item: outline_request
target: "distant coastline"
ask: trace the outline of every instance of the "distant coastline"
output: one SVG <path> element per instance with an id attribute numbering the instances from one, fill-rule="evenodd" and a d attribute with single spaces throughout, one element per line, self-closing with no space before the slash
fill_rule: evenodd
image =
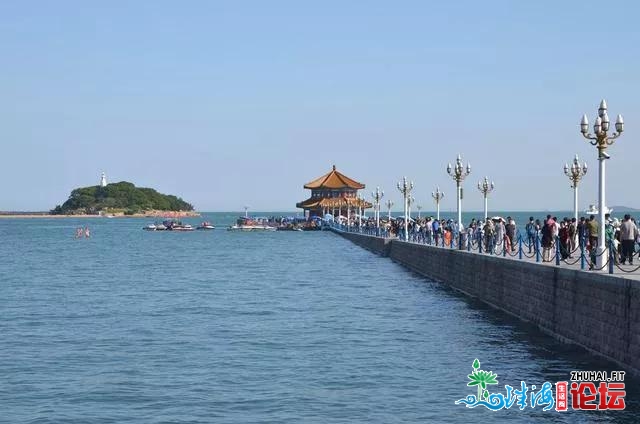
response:
<path id="1" fill-rule="evenodd" d="M 191 211 L 150 211 L 127 215 L 123 213 L 105 214 L 52 214 L 49 212 L 31 212 L 9 211 L 6 212 L 0 211 L 0 219 L 19 218 L 29 219 L 38 218 L 122 218 L 153 218 L 157 219 L 162 218 L 179 218 L 198 217 L 202 215 L 199 212 Z"/>

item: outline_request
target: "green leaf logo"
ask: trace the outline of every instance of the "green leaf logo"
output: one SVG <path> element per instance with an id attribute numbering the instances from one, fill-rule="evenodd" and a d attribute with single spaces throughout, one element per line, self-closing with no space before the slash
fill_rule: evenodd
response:
<path id="1" fill-rule="evenodd" d="M 497 376 L 498 375 L 490 371 L 484 371 L 479 369 L 480 363 L 478 359 L 475 359 L 472 365 L 474 370 L 468 377 L 470 381 L 467 386 L 478 386 L 478 394 L 477 399 L 479 400 L 488 399 L 489 392 L 486 389 L 487 385 L 494 384 L 498 384 Z"/>

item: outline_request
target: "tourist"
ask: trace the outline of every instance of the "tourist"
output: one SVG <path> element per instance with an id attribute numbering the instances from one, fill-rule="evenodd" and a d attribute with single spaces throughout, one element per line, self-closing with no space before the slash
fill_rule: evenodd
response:
<path id="1" fill-rule="evenodd" d="M 441 230 L 440 222 L 436 219 L 433 222 L 432 229 L 435 245 L 438 246 Z"/>
<path id="2" fill-rule="evenodd" d="M 505 233 L 505 229 L 504 220 L 500 217 L 495 224 L 495 245 L 496 247 L 500 246 L 502 247 L 502 251 L 504 251 L 505 247 L 505 240 L 506 238 Z"/>
<path id="3" fill-rule="evenodd" d="M 569 256 L 570 239 L 569 232 L 569 222 L 568 218 L 564 218 L 560 224 L 559 235 L 560 255 L 563 260 L 567 259 Z"/>
<path id="4" fill-rule="evenodd" d="M 530 217 L 528 222 L 525 227 L 525 230 L 527 235 L 529 254 L 533 253 L 532 252 L 532 248 L 536 242 L 536 234 L 537 236 L 536 224 L 533 217 Z"/>
<path id="5" fill-rule="evenodd" d="M 425 224 L 425 235 L 426 239 L 425 242 L 430 245 L 432 244 L 433 230 L 433 217 L 430 216 L 427 220 Z"/>
<path id="6" fill-rule="evenodd" d="M 515 221 L 510 217 L 507 217 L 507 223 L 505 228 L 506 232 L 506 236 L 510 250 L 513 252 L 515 251 L 514 241 L 516 229 Z"/>
<path id="7" fill-rule="evenodd" d="M 577 235 L 580 248 L 586 245 L 586 241 L 588 237 L 588 229 L 586 225 L 586 221 L 584 216 L 581 216 L 577 224 Z"/>
<path id="8" fill-rule="evenodd" d="M 579 245 L 578 242 L 578 238 L 577 221 L 575 217 L 573 217 L 570 222 L 569 225 L 569 237 L 570 241 L 569 245 L 570 251 L 570 258 L 574 251 L 576 251 Z"/>
<path id="9" fill-rule="evenodd" d="M 542 228 L 542 238 L 541 242 L 542 246 L 542 262 L 550 262 L 550 253 L 553 242 L 554 221 L 552 220 L 551 215 L 547 215 L 547 218 Z"/>
<path id="10" fill-rule="evenodd" d="M 491 219 L 486 219 L 483 229 L 485 245 L 485 251 L 490 254 L 493 254 L 494 246 L 495 227 Z"/>
<path id="11" fill-rule="evenodd" d="M 589 220 L 586 225 L 587 225 L 588 232 L 589 236 L 589 244 L 594 250 L 598 243 L 598 229 L 599 225 L 597 221 L 596 222 L 595 217 L 594 215 L 590 215 Z"/>
<path id="12" fill-rule="evenodd" d="M 85 238 L 90 238 L 90 231 L 88 226 L 85 226 L 84 230 L 84 234 Z"/>
<path id="13" fill-rule="evenodd" d="M 620 236 L 622 248 L 621 262 L 623 266 L 628 259 L 629 265 L 633 265 L 633 259 L 635 247 L 635 241 L 639 235 L 638 229 L 636 225 L 632 220 L 630 214 L 625 214 L 624 219 L 620 227 Z"/>
<path id="14" fill-rule="evenodd" d="M 78 227 L 76 228 L 75 237 L 76 239 L 84 237 L 83 236 L 83 229 L 82 227 Z"/>

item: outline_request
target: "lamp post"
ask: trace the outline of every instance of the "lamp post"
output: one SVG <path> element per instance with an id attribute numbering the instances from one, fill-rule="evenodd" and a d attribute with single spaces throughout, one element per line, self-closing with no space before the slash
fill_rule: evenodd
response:
<path id="1" fill-rule="evenodd" d="M 494 190 L 494 181 L 489 182 L 488 177 L 485 176 L 484 180 L 478 182 L 478 186 L 479 191 L 483 194 L 484 200 L 484 216 L 485 222 L 488 217 L 488 194 Z"/>
<path id="2" fill-rule="evenodd" d="M 408 202 L 409 194 L 413 188 L 413 182 L 409 182 L 405 176 L 402 181 L 397 183 L 398 190 L 402 193 L 404 201 L 404 231 L 405 241 L 408 241 L 408 219 L 407 215 L 408 209 Z"/>
<path id="3" fill-rule="evenodd" d="M 570 167 L 566 162 L 564 168 L 564 172 L 569 178 L 571 182 L 571 186 L 574 190 L 574 217 L 577 223 L 578 217 L 578 184 L 581 179 L 587 172 L 587 165 L 585 161 L 581 167 L 578 159 L 578 155 L 576 154 Z"/>
<path id="4" fill-rule="evenodd" d="M 246 219 L 248 216 L 248 208 L 249 208 L 248 206 L 244 206 L 245 216 Z"/>
<path id="5" fill-rule="evenodd" d="M 591 142 L 598 150 L 599 171 L 598 186 L 598 246 L 596 252 L 596 268 L 602 268 L 604 253 L 606 251 L 605 230 L 605 209 L 606 205 L 605 190 L 605 160 L 610 157 L 605 151 L 607 147 L 613 144 L 615 139 L 619 137 L 624 129 L 624 123 L 622 115 L 618 115 L 616 120 L 615 127 L 616 131 L 609 135 L 610 121 L 607 112 L 607 108 L 606 101 L 603 99 L 599 105 L 598 114 L 593 127 L 594 135 L 588 133 L 589 125 L 586 113 L 582 118 L 580 125 L 580 129 L 583 136 Z"/>
<path id="6" fill-rule="evenodd" d="M 386 204 L 388 211 L 388 220 L 390 224 L 391 218 L 391 209 L 394 204 L 390 199 L 386 202 Z"/>
<path id="7" fill-rule="evenodd" d="M 453 167 L 452 167 L 451 163 L 448 164 L 447 169 L 447 173 L 456 181 L 457 195 L 457 215 L 458 225 L 462 224 L 461 223 L 461 205 L 462 191 L 461 184 L 464 179 L 470 174 L 471 170 L 470 164 L 467 162 L 466 170 L 462 164 L 462 160 L 459 154 Z"/>
<path id="8" fill-rule="evenodd" d="M 418 219 L 420 219 L 421 215 L 421 211 L 422 207 L 421 205 L 417 205 L 416 208 L 418 211 Z"/>
<path id="9" fill-rule="evenodd" d="M 376 188 L 375 192 L 372 192 L 372 197 L 374 201 L 374 211 L 376 223 L 376 230 L 378 233 L 379 227 L 379 223 L 380 201 L 383 196 L 384 196 L 384 192 L 379 189 L 381 188 L 377 187 Z"/>
<path id="10" fill-rule="evenodd" d="M 436 218 L 439 222 L 440 218 L 440 201 L 444 198 L 445 194 L 439 190 L 439 187 L 437 187 L 436 191 L 432 192 L 432 196 L 434 199 L 436 203 Z"/>

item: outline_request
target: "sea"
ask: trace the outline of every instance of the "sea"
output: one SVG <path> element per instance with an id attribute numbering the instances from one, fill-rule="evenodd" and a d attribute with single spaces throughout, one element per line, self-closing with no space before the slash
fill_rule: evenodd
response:
<path id="1" fill-rule="evenodd" d="M 467 385 L 476 358 L 480 369 L 497 373 L 497 384 L 487 386 L 491 393 L 506 393 L 505 384 L 518 389 L 523 381 L 531 392 L 538 392 L 544 382 L 569 381 L 571 370 L 617 370 L 621 367 L 543 334 L 540 330 L 369 252 L 328 231 L 243 233 L 224 230 L 237 219 L 238 213 L 213 213 L 183 220 L 192 224 L 209 219 L 218 229 L 187 233 L 142 231 L 151 220 L 140 218 L 77 218 L 0 219 L 0 423 L 363 423 L 554 422 L 640 423 L 640 382 L 627 375 L 625 411 L 544 411 L 541 405 L 490 411 L 484 407 L 468 408 L 455 402 L 477 392 L 476 387 Z M 530 215 L 542 218 L 546 213 L 510 213 L 523 226 Z M 74 239 L 78 226 L 89 226 L 91 238 Z M 265 216 L 293 215 L 277 211 L 254 214 Z"/>

